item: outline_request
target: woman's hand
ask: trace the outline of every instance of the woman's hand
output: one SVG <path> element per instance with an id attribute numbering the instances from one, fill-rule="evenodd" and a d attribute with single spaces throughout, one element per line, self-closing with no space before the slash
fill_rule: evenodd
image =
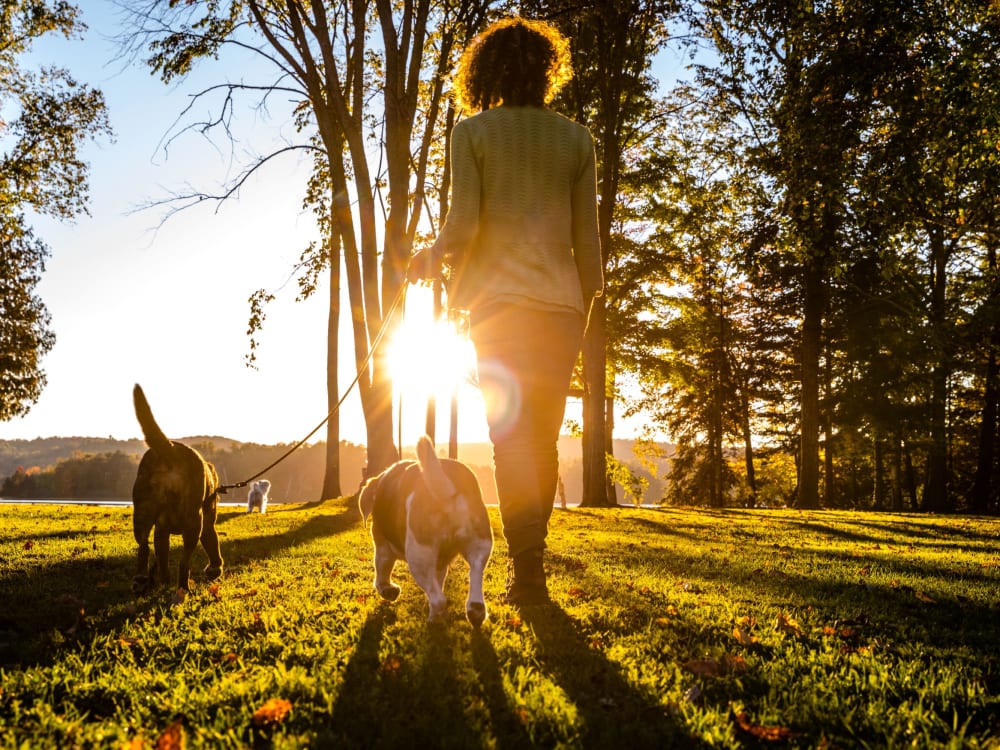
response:
<path id="1" fill-rule="evenodd" d="M 433 248 L 428 248 L 418 252 L 411 257 L 407 272 L 407 280 L 411 283 L 416 283 L 424 279 L 434 279 L 442 276 L 442 264 L 440 260 L 433 251 Z"/>

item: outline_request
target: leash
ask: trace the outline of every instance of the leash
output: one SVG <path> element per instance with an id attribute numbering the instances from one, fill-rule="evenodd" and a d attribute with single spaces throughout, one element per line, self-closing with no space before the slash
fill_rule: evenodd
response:
<path id="1" fill-rule="evenodd" d="M 230 489 L 240 488 L 244 487 L 264 474 L 279 464 L 304 444 L 337 413 L 350 393 L 357 384 L 362 376 L 368 369 L 376 351 L 387 331 L 394 312 L 404 298 L 409 283 L 404 280 L 399 291 L 384 316 L 383 323 L 373 341 L 367 356 L 359 368 L 355 377 L 337 403 L 316 427 L 273 462 L 250 477 L 237 483 L 220 485 L 216 492 L 220 494 L 227 494 Z"/>

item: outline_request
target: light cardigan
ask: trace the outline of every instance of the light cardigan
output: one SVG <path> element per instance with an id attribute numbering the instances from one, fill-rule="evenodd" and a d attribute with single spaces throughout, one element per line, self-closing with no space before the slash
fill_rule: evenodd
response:
<path id="1" fill-rule="evenodd" d="M 474 310 L 499 302 L 560 311 L 575 310 L 587 316 L 593 297 L 603 291 L 603 271 L 597 223 L 595 150 L 592 138 L 588 129 L 545 108 L 499 106 L 459 122 L 452 131 L 452 200 L 447 219 L 430 253 L 452 268 L 448 288 L 450 306 Z"/>

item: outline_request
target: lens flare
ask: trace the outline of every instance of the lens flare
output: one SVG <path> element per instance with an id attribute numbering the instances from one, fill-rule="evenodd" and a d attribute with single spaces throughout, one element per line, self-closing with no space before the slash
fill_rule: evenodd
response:
<path id="1" fill-rule="evenodd" d="M 448 398 L 455 388 L 474 379 L 475 367 L 474 347 L 468 337 L 459 332 L 451 321 L 434 319 L 432 305 L 408 299 L 404 319 L 389 345 L 388 362 L 395 392 L 419 398 L 434 397 Z"/>

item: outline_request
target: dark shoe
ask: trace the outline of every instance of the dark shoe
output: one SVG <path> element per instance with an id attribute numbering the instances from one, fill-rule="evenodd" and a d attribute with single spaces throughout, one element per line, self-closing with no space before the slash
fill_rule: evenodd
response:
<path id="1" fill-rule="evenodd" d="M 547 588 L 543 559 L 543 550 L 538 548 L 528 550 L 515 556 L 509 569 L 506 594 L 505 599 L 506 603 L 515 606 L 524 606 L 543 605 L 551 603 Z"/>

